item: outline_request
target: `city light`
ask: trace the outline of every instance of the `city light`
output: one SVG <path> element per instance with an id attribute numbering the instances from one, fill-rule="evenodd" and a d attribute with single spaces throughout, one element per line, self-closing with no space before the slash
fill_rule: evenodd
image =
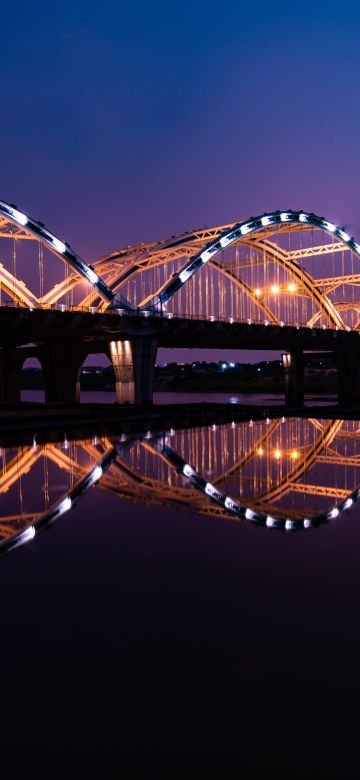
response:
<path id="1" fill-rule="evenodd" d="M 271 292 L 276 295 L 277 294 L 280 292 L 280 287 L 277 285 L 273 285 L 271 288 Z"/>
<path id="2" fill-rule="evenodd" d="M 299 453 L 295 450 L 294 449 L 291 453 L 291 458 L 294 460 L 298 459 L 299 455 Z"/>
<path id="3" fill-rule="evenodd" d="M 277 449 L 276 449 L 274 453 L 275 458 L 278 460 L 281 458 L 282 454 L 281 450 Z"/>
<path id="4" fill-rule="evenodd" d="M 256 297 L 260 297 L 261 296 L 261 292 L 262 292 L 260 288 L 256 288 L 255 291 L 255 295 Z"/>
<path id="5" fill-rule="evenodd" d="M 263 448 L 261 447 L 259 447 L 257 451 L 257 454 L 260 456 L 262 456 L 264 451 L 263 452 Z"/>
<path id="6" fill-rule="evenodd" d="M 296 285 L 294 283 L 290 283 L 288 286 L 288 291 L 291 292 L 295 292 L 296 290 Z"/>

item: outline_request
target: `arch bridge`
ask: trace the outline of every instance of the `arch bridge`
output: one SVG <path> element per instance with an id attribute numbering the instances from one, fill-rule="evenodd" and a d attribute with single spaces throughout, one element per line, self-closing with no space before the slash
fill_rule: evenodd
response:
<path id="1" fill-rule="evenodd" d="M 2 448 L 1 455 L 0 493 L 1 497 L 0 528 L 0 552 L 14 548 L 30 540 L 82 500 L 93 486 L 122 500 L 157 506 L 162 505 L 226 521 L 246 522 L 286 531 L 307 530 L 332 521 L 338 522 L 360 497 L 359 422 L 354 420 L 328 420 L 289 417 L 276 419 L 265 419 L 168 431 L 163 433 L 123 434 L 113 438 L 101 435 L 85 439 L 64 440 L 56 443 L 37 444 L 36 439 L 27 446 Z"/>
<path id="2" fill-rule="evenodd" d="M 26 354 L 18 356 L 19 348 L 30 344 L 36 350 L 44 370 L 47 400 L 78 400 L 80 366 L 88 351 L 105 351 L 115 367 L 118 402 L 151 400 L 154 363 L 158 346 L 238 346 L 244 342 L 250 348 L 282 348 L 289 355 L 285 361 L 289 402 L 300 402 L 302 397 L 302 354 L 304 348 L 334 352 L 339 369 L 341 401 L 360 400 L 360 384 L 357 366 L 357 338 L 360 333 L 360 244 L 343 228 L 324 218 L 309 212 L 289 210 L 272 212 L 245 220 L 189 232 L 163 240 L 115 250 L 89 264 L 71 246 L 14 205 L 0 200 L 0 314 L 6 335 L 1 340 L 1 395 L 3 400 L 14 399 L 19 390 L 18 367 Z"/>

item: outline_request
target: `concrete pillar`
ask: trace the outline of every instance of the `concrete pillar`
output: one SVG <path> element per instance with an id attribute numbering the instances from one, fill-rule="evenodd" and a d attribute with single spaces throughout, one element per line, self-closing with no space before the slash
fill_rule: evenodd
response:
<path id="1" fill-rule="evenodd" d="M 157 341 L 153 338 L 143 339 L 141 362 L 141 400 L 136 403 L 153 402 L 154 379 L 156 358 L 158 346 Z"/>
<path id="2" fill-rule="evenodd" d="M 15 347 L 7 347 L 0 350 L 0 402 L 20 402 L 21 398 L 21 379 L 22 361 L 21 350 Z"/>
<path id="3" fill-rule="evenodd" d="M 127 402 L 131 404 L 135 404 L 135 376 L 134 361 L 132 345 L 129 339 L 124 341 L 114 341 L 110 342 L 110 355 L 115 375 L 116 397 L 117 403 L 121 404 Z"/>
<path id="4" fill-rule="evenodd" d="M 130 340 L 114 341 L 110 342 L 110 355 L 115 373 L 116 391 L 116 399 L 118 403 L 141 404 L 145 402 L 152 402 L 153 396 L 153 387 L 155 363 L 157 350 L 157 342 L 151 337 L 140 337 Z"/>
<path id="5" fill-rule="evenodd" d="M 282 359 L 285 370 L 285 404 L 289 406 L 302 406 L 304 402 L 304 363 L 302 351 L 294 351 L 282 355 Z"/>
<path id="6" fill-rule="evenodd" d="M 338 403 L 342 406 L 351 406 L 360 404 L 360 357 L 358 352 L 343 351 L 336 354 L 336 363 L 338 371 Z"/>
<path id="7" fill-rule="evenodd" d="M 80 369 L 87 352 L 82 346 L 66 343 L 57 343 L 55 344 L 44 345 L 38 349 L 39 359 L 41 363 L 43 371 L 45 388 L 45 402 L 50 403 L 69 403 L 67 404 L 79 403 L 80 399 Z"/>

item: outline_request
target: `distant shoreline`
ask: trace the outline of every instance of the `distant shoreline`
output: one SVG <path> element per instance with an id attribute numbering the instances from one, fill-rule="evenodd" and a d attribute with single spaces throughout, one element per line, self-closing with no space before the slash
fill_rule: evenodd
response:
<path id="1" fill-rule="evenodd" d="M 213 392 L 254 394 L 265 393 L 285 393 L 285 375 L 283 365 L 278 359 L 274 361 L 263 361 L 253 364 L 230 363 L 226 362 L 212 363 L 201 362 L 184 364 L 173 363 L 155 367 L 154 392 L 215 393 Z M 305 368 L 304 387 L 306 393 L 322 394 L 337 393 L 337 373 L 327 359 L 309 362 Z M 115 380 L 112 365 L 106 367 L 96 366 L 84 367 L 81 371 L 81 391 L 115 392 Z M 43 381 L 42 370 L 35 368 L 24 368 L 22 376 L 22 390 L 43 390 Z"/>

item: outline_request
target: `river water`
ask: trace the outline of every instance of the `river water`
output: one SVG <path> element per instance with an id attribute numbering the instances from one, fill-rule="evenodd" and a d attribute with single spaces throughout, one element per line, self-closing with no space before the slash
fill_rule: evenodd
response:
<path id="1" fill-rule="evenodd" d="M 257 394 L 233 393 L 208 393 L 154 392 L 154 403 L 158 405 L 171 404 L 200 403 L 227 403 L 249 405 L 278 405 L 284 403 L 284 394 L 262 393 Z M 115 403 L 115 392 L 93 391 L 81 391 L 81 403 L 104 403 L 111 404 Z M 317 405 L 332 404 L 336 403 L 336 396 L 332 394 L 322 396 L 318 395 L 306 395 L 304 400 L 312 405 Z M 22 401 L 43 402 L 44 398 L 44 392 L 39 390 L 26 390 L 22 392 Z"/>
<path id="2" fill-rule="evenodd" d="M 141 758 L 181 766 L 234 766 L 247 772 L 274 768 L 300 778 L 327 768 L 347 777 L 357 754 L 357 704 L 359 689 L 359 550 L 360 422 L 317 419 L 313 412 L 309 418 L 263 419 L 156 433 L 104 435 L 99 426 L 90 434 L 45 434 L 20 447 L 15 442 L 1 449 L 0 492 L 2 549 L 10 551 L 0 558 L 0 579 L 3 597 L 2 622 L 2 708 L 9 732 L 29 748 L 40 742 L 50 750 L 60 746 L 88 756 L 96 747 L 120 759 L 130 756 L 134 768 Z"/>

